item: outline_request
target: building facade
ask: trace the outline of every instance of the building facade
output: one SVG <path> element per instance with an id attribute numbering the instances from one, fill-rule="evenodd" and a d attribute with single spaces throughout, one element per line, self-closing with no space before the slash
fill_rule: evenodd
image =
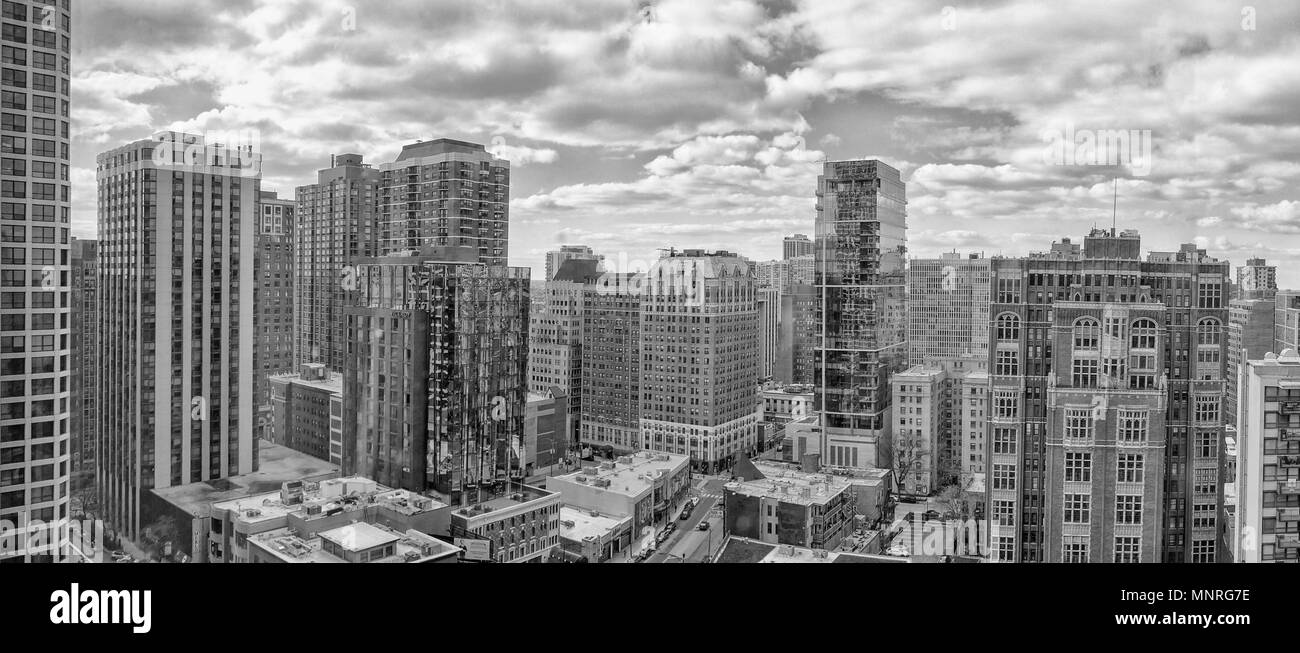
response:
<path id="1" fill-rule="evenodd" d="M 566 414 L 568 419 L 566 439 L 576 440 L 580 431 L 582 390 L 584 307 L 589 287 L 599 279 L 598 261 L 594 259 L 571 259 L 561 264 L 549 281 L 544 282 L 540 297 L 533 298 L 529 321 L 528 387 L 530 392 L 544 393 L 553 388 L 561 388 L 568 403 Z"/>
<path id="2" fill-rule="evenodd" d="M 347 473 L 359 473 L 390 486 L 433 494 L 456 507 L 482 487 L 522 476 L 524 420 L 526 406 L 529 296 L 528 269 L 478 264 L 479 252 L 473 247 L 428 248 L 422 256 L 385 256 L 359 262 L 357 305 L 345 311 L 348 342 L 344 379 L 344 468 Z"/>
<path id="3" fill-rule="evenodd" d="M 780 325 L 781 310 L 780 293 L 776 288 L 758 288 L 757 293 L 756 309 L 758 324 L 759 371 L 761 379 L 769 379 L 775 376 L 777 364 L 777 354 L 779 349 L 781 332 Z"/>
<path id="4" fill-rule="evenodd" d="M 0 470 L 0 519 L 16 524 L 69 518 L 70 411 L 69 407 L 71 283 L 70 247 L 70 100 L 71 12 L 67 4 L 20 0 L 3 4 L 3 187 L 0 191 L 3 211 L 0 239 L 0 386 L 4 389 L 0 402 Z M 20 557 L 30 561 L 50 561 L 62 558 L 60 551 L 24 551 Z"/>
<path id="5" fill-rule="evenodd" d="M 796 284 L 788 287 L 781 297 L 781 316 L 779 321 L 780 335 L 773 378 L 779 383 L 807 385 L 813 383 L 814 353 L 820 328 L 817 321 L 817 295 L 814 286 L 803 284 Z"/>
<path id="6" fill-rule="evenodd" d="M 1237 562 L 1300 562 L 1300 355 L 1289 348 L 1280 354 L 1269 353 L 1242 364 L 1242 391 L 1237 427 L 1237 460 L 1235 482 L 1237 497 L 1233 535 L 1232 559 Z"/>
<path id="7" fill-rule="evenodd" d="M 546 253 L 545 281 L 552 281 L 566 260 L 586 260 L 595 262 L 597 270 L 603 272 L 603 266 L 604 256 L 596 254 L 590 247 L 578 245 L 564 245 L 557 251 L 550 251 Z"/>
<path id="8" fill-rule="evenodd" d="M 1275 298 L 1274 329 L 1274 343 L 1272 351 L 1278 352 L 1288 349 L 1300 350 L 1300 291 L 1279 291 Z"/>
<path id="9" fill-rule="evenodd" d="M 341 467 L 343 463 L 343 389 L 342 376 L 332 373 L 321 363 L 306 363 L 299 373 L 276 375 L 269 378 L 273 442 Z"/>
<path id="10" fill-rule="evenodd" d="M 641 315 L 645 275 L 610 273 L 602 276 L 596 284 L 587 287 L 584 301 L 582 343 L 582 401 L 579 425 L 579 440 L 584 446 L 606 447 L 619 454 L 631 453 L 640 447 L 641 385 Z"/>
<path id="11" fill-rule="evenodd" d="M 71 454 L 70 464 L 71 474 L 70 489 L 75 492 L 93 487 L 97 430 L 95 395 L 98 376 L 98 342 L 96 338 L 96 327 L 98 320 L 98 272 L 97 241 L 73 238 L 71 252 L 71 372 L 70 379 Z"/>
<path id="12" fill-rule="evenodd" d="M 298 188 L 294 219 L 293 269 L 294 349 L 295 368 L 304 363 L 324 363 L 331 371 L 342 372 L 344 355 L 343 313 L 357 287 L 355 263 L 358 259 L 379 255 L 378 225 L 379 173 L 364 163 L 361 154 L 343 154 L 332 157 L 331 166 L 318 172 L 318 183 Z"/>
<path id="13" fill-rule="evenodd" d="M 688 498 L 691 484 L 691 461 L 687 456 L 644 451 L 586 466 L 580 471 L 548 479 L 547 488 L 557 492 L 566 506 L 621 519 L 630 517 L 633 534 L 641 534 L 645 528 L 663 524 L 676 518 L 681 507 Z"/>
<path id="14" fill-rule="evenodd" d="M 269 377 L 294 371 L 294 249 L 294 200 L 280 200 L 275 192 L 262 191 L 259 198 L 255 258 L 255 302 L 256 328 L 254 396 L 257 408 L 257 433 L 259 438 L 273 440 Z"/>
<path id="15" fill-rule="evenodd" d="M 1226 388 L 1224 403 L 1224 422 L 1227 429 L 1235 431 L 1239 391 L 1239 370 L 1247 359 L 1259 359 L 1266 353 L 1272 351 L 1275 343 L 1274 324 L 1277 303 L 1273 298 L 1263 299 L 1234 299 L 1229 304 L 1229 312 L 1225 374 Z"/>
<path id="16" fill-rule="evenodd" d="M 202 136 L 163 132 L 152 138 L 104 152 L 97 157 L 100 308 L 97 335 L 100 348 L 97 397 L 99 432 L 96 481 L 104 519 L 132 539 L 148 524 L 141 523 L 140 494 L 156 489 L 254 472 L 258 458 L 253 392 L 255 240 L 260 179 L 260 154 L 249 147 L 206 142 Z"/>
<path id="17" fill-rule="evenodd" d="M 826 162 L 817 189 L 815 275 L 817 323 L 821 327 L 814 353 L 814 383 L 828 445 L 847 449 L 851 467 L 890 467 L 890 375 L 903 369 L 906 359 L 906 189 L 897 170 L 877 160 Z"/>
<path id="18" fill-rule="evenodd" d="M 813 254 L 815 245 L 813 241 L 805 234 L 795 234 L 790 236 L 785 237 L 783 241 L 783 259 L 788 260 Z"/>
<path id="19" fill-rule="evenodd" d="M 1262 258 L 1252 258 L 1247 260 L 1246 266 L 1237 267 L 1236 278 L 1237 299 L 1270 299 L 1277 293 L 1276 266 L 1268 265 L 1266 260 Z"/>
<path id="20" fill-rule="evenodd" d="M 753 264 L 731 253 L 689 250 L 670 254 L 656 262 L 650 270 L 641 315 L 641 449 L 691 456 L 694 468 L 707 473 L 729 468 L 740 454 L 753 453 L 758 446 L 758 401 L 759 357 L 754 345 L 758 338 L 755 283 Z"/>
<path id="21" fill-rule="evenodd" d="M 803 472 L 791 466 L 754 463 L 763 478 L 727 483 L 723 493 L 725 534 L 772 544 L 787 545 L 823 550 L 834 550 L 851 530 L 857 507 L 857 500 L 853 485 L 844 477 L 827 474 Z"/>

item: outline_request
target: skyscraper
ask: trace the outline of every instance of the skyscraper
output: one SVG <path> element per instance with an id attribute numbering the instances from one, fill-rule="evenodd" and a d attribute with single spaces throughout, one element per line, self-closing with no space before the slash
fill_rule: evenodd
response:
<path id="1" fill-rule="evenodd" d="M 126 536 L 136 538 L 153 517 L 142 512 L 141 495 L 150 490 L 254 472 L 258 461 L 253 393 L 254 296 L 254 253 L 260 178 L 260 155 L 249 146 L 208 142 L 201 136 L 165 132 L 97 156 L 100 307 L 97 338 L 100 344 L 100 376 L 95 399 L 99 411 L 98 480 L 104 517 Z"/>
<path id="2" fill-rule="evenodd" d="M 268 377 L 294 371 L 294 292 L 293 287 L 294 201 L 280 200 L 275 192 L 262 191 L 259 198 L 255 256 L 255 310 L 256 318 L 254 394 L 257 411 L 257 435 L 264 439 L 273 440 L 272 410 Z"/>
<path id="3" fill-rule="evenodd" d="M 807 255 L 814 254 L 814 243 L 804 234 L 795 234 L 790 236 L 785 237 L 783 241 L 783 259 L 787 260 Z"/>
<path id="4" fill-rule="evenodd" d="M 1003 560 L 1060 562 L 1213 561 L 1220 490 L 1225 307 L 1223 293 L 1229 272 L 1227 263 L 1216 261 L 1191 244 L 1175 252 L 1152 252 L 1142 261 L 1138 232 L 1092 231 L 1081 248 L 1067 242 L 1054 245 L 1051 252 L 1020 259 L 994 259 L 989 364 L 988 484 L 990 516 L 1001 527 L 994 555 Z"/>
<path id="5" fill-rule="evenodd" d="M 582 347 L 584 307 L 587 288 L 599 279 L 598 260 L 589 258 L 565 260 L 549 281 L 544 282 L 540 297 L 534 297 L 529 319 L 528 387 L 530 392 L 544 394 L 556 387 L 563 389 L 567 405 L 565 433 L 569 442 L 578 440 L 581 414 L 583 355 Z"/>
<path id="6" fill-rule="evenodd" d="M 99 370 L 96 328 L 98 317 L 98 276 L 97 241 L 73 238 L 71 252 L 71 353 L 70 360 L 72 371 L 70 378 L 71 481 L 70 490 L 75 492 L 94 486 L 95 448 L 97 435 L 95 395 Z"/>
<path id="7" fill-rule="evenodd" d="M 545 280 L 549 281 L 555 278 L 565 261 L 574 260 L 586 260 L 596 262 L 597 271 L 603 271 L 604 256 L 596 254 L 590 247 L 578 245 L 564 245 L 557 251 L 548 251 L 546 257 Z"/>
<path id="8" fill-rule="evenodd" d="M 778 342 L 777 359 L 774 374 L 777 381 L 787 384 L 812 384 L 814 376 L 814 353 L 820 328 L 816 320 L 816 290 L 812 285 L 796 284 L 788 287 L 781 297 L 780 337 Z"/>
<path id="9" fill-rule="evenodd" d="M 527 387 L 529 270 L 479 263 L 478 247 L 429 247 L 413 256 L 391 255 L 359 261 L 357 305 L 346 310 L 347 355 L 344 374 L 343 457 L 345 473 L 362 474 L 391 486 L 435 494 L 453 506 L 476 501 L 476 490 L 521 476 Z"/>
<path id="10" fill-rule="evenodd" d="M 294 220 L 294 344 L 295 370 L 303 363 L 321 362 L 334 372 L 341 372 L 344 358 L 343 312 L 350 294 L 357 289 L 355 261 L 379 254 L 378 225 L 379 173 L 364 163 L 361 154 L 343 154 L 332 157 L 331 168 L 319 170 L 317 184 L 298 188 Z"/>
<path id="11" fill-rule="evenodd" d="M 891 396 L 888 376 L 904 367 L 906 356 L 905 258 L 906 254 L 906 191 L 898 171 L 878 160 L 826 162 L 817 188 L 815 275 L 817 322 L 820 327 L 814 362 L 815 408 L 820 412 L 826 440 L 823 460 L 840 466 L 858 468 L 890 467 Z"/>
<path id="12" fill-rule="evenodd" d="M 49 522 L 68 517 L 69 405 L 70 266 L 69 261 L 69 135 L 70 11 L 68 6 L 30 0 L 4 2 L 3 135 L 3 224 L 0 228 L 0 298 L 0 471 L 0 519 L 16 524 L 39 520 Z M 28 561 L 50 561 L 60 554 L 17 552 Z"/>
<path id="13" fill-rule="evenodd" d="M 507 266 L 509 233 L 510 163 L 488 153 L 483 145 L 447 139 L 405 145 L 395 162 L 380 165 L 381 182 L 379 195 L 380 253 L 385 254 L 419 250 L 425 247 L 473 247 L 477 253 L 477 261 L 491 265 Z"/>
<path id="14" fill-rule="evenodd" d="M 641 315 L 645 274 L 609 273 L 602 276 L 598 282 L 587 287 L 584 303 L 582 339 L 582 398 L 579 439 L 584 446 L 609 447 L 617 454 L 632 453 L 640 448 Z"/>
<path id="15" fill-rule="evenodd" d="M 654 264 L 647 276 L 647 290 L 641 311 L 641 448 L 691 456 L 693 469 L 708 473 L 730 468 L 739 454 L 751 453 L 756 449 L 760 417 L 758 406 L 759 357 L 754 345 L 758 337 L 754 270 L 751 263 L 726 251 L 707 253 L 699 249 L 669 253 Z"/>
<path id="16" fill-rule="evenodd" d="M 1277 266 L 1269 266 L 1264 258 L 1252 258 L 1247 260 L 1246 265 L 1237 268 L 1236 276 L 1237 290 L 1237 299 L 1251 299 L 1272 298 L 1278 290 L 1276 279 Z"/>

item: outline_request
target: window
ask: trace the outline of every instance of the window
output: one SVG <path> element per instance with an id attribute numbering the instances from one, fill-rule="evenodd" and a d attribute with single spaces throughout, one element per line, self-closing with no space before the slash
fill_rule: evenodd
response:
<path id="1" fill-rule="evenodd" d="M 1091 482 L 1091 454 L 1084 452 L 1065 452 L 1065 482 Z"/>
<path id="2" fill-rule="evenodd" d="M 995 375 L 1010 376 L 1018 375 L 1018 352 L 1014 350 L 997 350 L 996 355 Z"/>
<path id="3" fill-rule="evenodd" d="M 1197 328 L 1197 342 L 1198 346 L 1219 346 L 1221 337 L 1221 328 L 1220 324 L 1217 320 L 1210 318 L 1206 318 L 1199 322 Z"/>
<path id="4" fill-rule="evenodd" d="M 1090 508 L 1091 498 L 1090 494 L 1074 493 L 1068 493 L 1064 495 L 1064 522 L 1074 524 L 1090 524 Z"/>
<path id="5" fill-rule="evenodd" d="M 1202 283 L 1198 285 L 1198 308 L 1221 308 L 1221 283 Z"/>
<path id="6" fill-rule="evenodd" d="M 1015 501 L 995 500 L 993 503 L 993 519 L 998 526 L 1007 527 L 1015 527 Z"/>
<path id="7" fill-rule="evenodd" d="M 1017 446 L 1016 430 L 1007 428 L 996 428 L 993 433 L 992 444 L 994 454 L 1005 454 L 1012 455 L 1016 454 Z"/>
<path id="8" fill-rule="evenodd" d="M 1196 435 L 1196 456 L 1203 458 L 1218 458 L 1218 446 L 1217 433 L 1212 431 L 1198 431 Z"/>
<path id="9" fill-rule="evenodd" d="M 1217 495 L 1217 469 L 1195 469 L 1193 491 L 1197 495 Z"/>
<path id="10" fill-rule="evenodd" d="M 1014 465 L 1006 464 L 993 464 L 993 489 L 998 490 L 1012 490 L 1016 489 L 1016 473 Z"/>
<path id="11" fill-rule="evenodd" d="M 1144 482 L 1144 454 L 1119 454 L 1117 457 L 1117 482 L 1122 483 L 1140 483 Z"/>
<path id="12" fill-rule="evenodd" d="M 1132 331 L 1128 337 L 1128 345 L 1133 349 L 1156 349 L 1156 341 L 1160 331 L 1154 320 L 1149 320 L 1144 317 L 1140 320 L 1134 320 L 1134 324 L 1132 324 Z"/>
<path id="13" fill-rule="evenodd" d="M 1090 444 L 1093 437 L 1093 428 L 1092 411 L 1088 409 L 1066 409 L 1064 419 L 1064 437 L 1066 441 L 1083 444 Z"/>
<path id="14" fill-rule="evenodd" d="M 1083 359 L 1075 358 L 1072 363 L 1072 376 L 1071 380 L 1072 386 L 1081 388 L 1096 387 L 1099 373 L 1099 361 L 1096 359 Z"/>
<path id="15" fill-rule="evenodd" d="M 1141 537 L 1115 537 L 1115 563 L 1139 563 L 1141 554 Z"/>
<path id="16" fill-rule="evenodd" d="M 999 342 L 1017 342 L 1019 339 L 1020 327 L 1020 320 L 1018 316 L 1013 314 L 1003 314 L 997 317 L 996 330 L 996 337 Z"/>
<path id="17" fill-rule="evenodd" d="M 1019 393 L 1015 391 L 1000 391 L 995 391 L 993 411 L 994 417 L 1004 419 L 1014 419 L 1018 417 L 1018 403 Z"/>
<path id="18" fill-rule="evenodd" d="M 1117 524 L 1142 524 L 1142 506 L 1143 500 L 1141 495 L 1118 495 L 1116 498 L 1116 515 L 1115 519 Z"/>
<path id="19" fill-rule="evenodd" d="M 1214 395 L 1195 395 L 1195 409 L 1194 418 L 1196 422 L 1207 424 L 1217 424 L 1219 420 L 1219 397 Z"/>
<path id="20" fill-rule="evenodd" d="M 1080 536 L 1068 535 L 1063 537 L 1063 549 L 1062 562 L 1067 563 L 1087 563 L 1089 558 L 1089 544 L 1087 536 Z"/>
<path id="21" fill-rule="evenodd" d="M 1215 562 L 1215 552 L 1216 542 L 1212 539 L 1193 539 L 1192 546 L 1191 563 L 1211 563 Z"/>
<path id="22" fill-rule="evenodd" d="M 1135 444 L 1145 443 L 1147 439 L 1148 423 L 1148 414 L 1143 411 L 1119 410 L 1118 415 L 1117 436 L 1120 443 Z"/>
<path id="23" fill-rule="evenodd" d="M 1091 318 L 1082 318 L 1075 323 L 1073 329 L 1073 346 L 1075 350 L 1095 351 L 1099 348 L 1100 330 L 1100 326 L 1096 320 Z"/>

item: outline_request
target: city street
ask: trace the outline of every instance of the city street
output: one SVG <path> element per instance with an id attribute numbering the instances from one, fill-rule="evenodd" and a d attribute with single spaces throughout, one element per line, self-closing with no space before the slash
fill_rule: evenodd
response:
<path id="1" fill-rule="evenodd" d="M 715 477 L 704 477 L 692 488 L 691 495 L 700 497 L 700 501 L 688 520 L 680 520 L 680 510 L 671 517 L 677 525 L 677 531 L 645 562 L 652 563 L 679 562 L 705 562 L 722 546 L 721 497 L 726 480 Z M 699 523 L 706 519 L 710 520 L 710 531 L 696 531 Z"/>

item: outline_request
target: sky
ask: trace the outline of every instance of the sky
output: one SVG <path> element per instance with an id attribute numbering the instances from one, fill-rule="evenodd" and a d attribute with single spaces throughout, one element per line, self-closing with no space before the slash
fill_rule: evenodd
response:
<path id="1" fill-rule="evenodd" d="M 813 232 L 816 182 L 822 161 L 876 157 L 899 169 L 907 183 L 910 255 L 924 257 L 952 250 L 1011 256 L 1046 250 L 1060 237 L 1082 238 L 1094 225 L 1141 231 L 1144 250 L 1168 251 L 1190 241 L 1237 265 L 1257 255 L 1279 266 L 1279 285 L 1300 288 L 1300 5 L 1292 0 L 1150 2 L 1134 0 L 878 1 L 866 0 L 442 0 L 99 0 L 75 4 L 73 68 L 73 234 L 95 236 L 94 155 L 167 128 L 214 134 L 256 131 L 264 155 L 263 188 L 290 198 L 338 153 L 357 152 L 374 164 L 393 161 L 403 144 L 443 137 L 481 142 L 512 163 L 510 260 L 542 276 L 545 252 L 564 244 L 590 245 L 617 266 L 635 267 L 666 247 L 728 249 L 757 260 L 780 258 L 783 235 Z"/>

